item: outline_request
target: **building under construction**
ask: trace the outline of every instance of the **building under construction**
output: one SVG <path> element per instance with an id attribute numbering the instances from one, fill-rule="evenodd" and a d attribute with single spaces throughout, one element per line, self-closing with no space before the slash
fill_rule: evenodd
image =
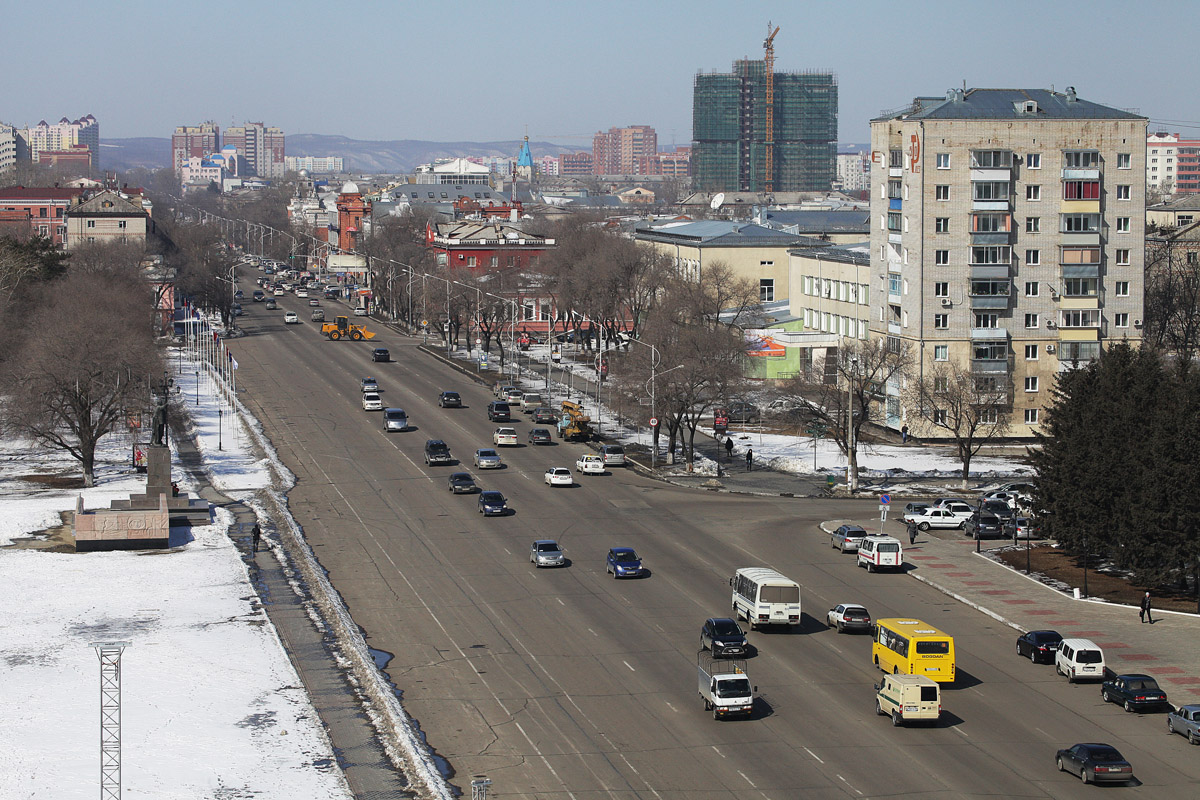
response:
<path id="1" fill-rule="evenodd" d="M 694 83 L 692 171 L 697 191 L 828 191 L 836 177 L 836 146 L 838 126 L 838 96 L 836 75 L 826 72 L 775 72 L 768 81 L 768 60 L 735 60 L 731 73 L 698 73 Z M 771 37 L 767 41 L 768 57 L 772 56 Z"/>

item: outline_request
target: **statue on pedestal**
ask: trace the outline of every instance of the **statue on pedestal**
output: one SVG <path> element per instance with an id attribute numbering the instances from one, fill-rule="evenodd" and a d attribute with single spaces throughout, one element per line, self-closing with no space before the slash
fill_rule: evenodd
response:
<path id="1" fill-rule="evenodd" d="M 164 446 L 166 443 L 166 431 L 168 423 L 168 399 L 164 393 L 154 412 L 152 427 L 152 444 L 156 446 Z"/>

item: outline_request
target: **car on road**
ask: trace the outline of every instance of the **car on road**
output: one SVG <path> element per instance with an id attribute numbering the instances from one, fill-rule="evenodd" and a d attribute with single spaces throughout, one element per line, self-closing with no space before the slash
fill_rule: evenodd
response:
<path id="1" fill-rule="evenodd" d="M 239 289 L 235 291 L 234 296 L 235 300 L 240 300 L 244 299 L 244 294 L 243 290 Z"/>
<path id="2" fill-rule="evenodd" d="M 253 291 L 252 298 L 253 302 L 265 302 L 265 293 L 261 289 Z"/>
<path id="3" fill-rule="evenodd" d="M 1200 705 L 1190 704 L 1181 706 L 1173 711 L 1169 712 L 1167 716 L 1167 728 L 1169 733 L 1173 734 L 1177 733 L 1186 737 L 1191 745 L 1200 744 Z"/>
<path id="4" fill-rule="evenodd" d="M 315 298 L 310 298 L 308 301 L 308 305 L 311 307 L 319 307 L 320 305 L 319 299 Z"/>
<path id="5" fill-rule="evenodd" d="M 1139 673 L 1117 675 L 1101 684 L 1101 697 L 1107 703 L 1115 703 L 1122 706 L 1126 712 L 1153 710 L 1170 710 L 1166 694 L 1152 676 Z"/>
<path id="6" fill-rule="evenodd" d="M 625 577 L 641 577 L 644 573 L 644 568 L 642 560 L 633 548 L 625 547 L 614 547 L 609 550 L 606 556 L 606 572 L 612 574 L 614 578 Z"/>
<path id="7" fill-rule="evenodd" d="M 487 411 L 488 420 L 495 422 L 505 422 L 511 420 L 511 412 L 509 404 L 503 401 L 493 401 L 488 404 Z"/>
<path id="8" fill-rule="evenodd" d="M 558 416 L 548 407 L 542 406 L 535 409 L 531 416 L 532 423 L 541 424 L 555 425 L 558 421 Z"/>
<path id="9" fill-rule="evenodd" d="M 529 560 L 537 567 L 545 567 L 566 566 L 566 560 L 562 549 L 556 541 L 547 539 L 536 540 L 531 544 Z"/>
<path id="10" fill-rule="evenodd" d="M 524 393 L 523 391 L 515 388 L 506 389 L 502 399 L 511 405 L 520 403 L 523 397 Z"/>
<path id="11" fill-rule="evenodd" d="M 278 308 L 278 304 L 276 302 L 273 297 L 267 299 L 265 306 L 267 310 L 274 310 Z"/>
<path id="12" fill-rule="evenodd" d="M 337 299 L 339 295 L 338 291 L 336 287 L 328 287 L 323 292 L 325 299 Z"/>
<path id="13" fill-rule="evenodd" d="M 880 684 L 875 684 L 876 694 L 876 715 L 891 716 L 893 726 L 901 726 L 913 722 L 926 722 L 936 725 L 940 719 L 941 711 L 940 687 L 937 682 L 924 675 L 898 674 L 884 674 Z"/>
<path id="14" fill-rule="evenodd" d="M 320 308 L 312 309 L 310 316 L 312 322 L 324 322 L 326 318 L 324 310 Z"/>
<path id="15" fill-rule="evenodd" d="M 456 494 L 461 493 L 473 493 L 479 489 L 470 473 L 466 472 L 456 472 L 450 474 L 447 480 L 448 490 L 452 493 Z"/>
<path id="16" fill-rule="evenodd" d="M 442 408 L 460 408 L 462 405 L 461 397 L 457 391 L 441 391 L 438 397 L 438 405 Z"/>
<path id="17" fill-rule="evenodd" d="M 390 362 L 390 353 L 388 349 L 380 347 L 381 348 L 375 348 L 372 352 L 372 358 L 373 362 Z"/>
<path id="18" fill-rule="evenodd" d="M 382 401 L 378 393 L 373 392 L 367 392 L 362 394 L 362 406 L 365 411 L 381 411 L 383 407 Z"/>
<path id="19" fill-rule="evenodd" d="M 1079 776 L 1084 783 L 1132 782 L 1134 777 L 1132 765 L 1125 759 L 1115 747 L 1101 743 L 1080 743 L 1069 748 L 1057 750 L 1056 763 L 1058 769 Z"/>
<path id="20" fill-rule="evenodd" d="M 529 432 L 527 440 L 529 444 L 552 444 L 552 438 L 548 429 L 542 428 L 532 428 Z"/>
<path id="21" fill-rule="evenodd" d="M 273 296 L 279 297 L 280 296 L 284 296 L 287 292 L 281 287 L 276 287 L 273 291 Z"/>
<path id="22" fill-rule="evenodd" d="M 493 395 L 498 399 L 503 399 L 508 391 L 512 390 L 515 388 L 510 385 L 498 382 L 493 385 Z"/>
<path id="23" fill-rule="evenodd" d="M 508 509 L 506 499 L 500 491 L 488 490 L 480 493 L 477 506 L 480 513 L 486 516 L 498 516 L 505 515 Z"/>
<path id="24" fill-rule="evenodd" d="M 284 316 L 284 324 L 299 324 L 300 321 L 298 316 L 295 312 L 287 311 Z"/>
<path id="25" fill-rule="evenodd" d="M 584 454 L 575 462 L 575 471 L 585 474 L 604 474 L 606 471 L 606 467 L 601 457 L 594 454 Z"/>
<path id="26" fill-rule="evenodd" d="M 840 604 L 827 612 L 827 625 L 836 629 L 837 633 L 842 633 L 848 631 L 859 631 L 870 632 L 872 628 L 872 623 L 870 615 L 866 608 L 859 604 Z"/>
<path id="27" fill-rule="evenodd" d="M 473 458 L 475 466 L 480 469 L 497 469 L 502 468 L 503 464 L 500 456 L 494 449 L 488 448 L 476 449 Z"/>
<path id="28" fill-rule="evenodd" d="M 453 463 L 454 460 L 448 446 L 443 440 L 437 439 L 431 439 L 426 441 L 424 448 L 424 460 L 426 465 L 447 464 Z"/>
<path id="29" fill-rule="evenodd" d="M 409 423 L 405 410 L 398 408 L 385 408 L 383 416 L 383 426 L 385 431 L 403 431 L 407 429 Z"/>
<path id="30" fill-rule="evenodd" d="M 1040 528 L 1035 521 L 1028 517 L 1020 516 L 1011 519 L 1004 523 L 1003 528 L 1005 537 L 1021 540 L 1041 539 Z"/>
<path id="31" fill-rule="evenodd" d="M 369 308 L 362 306 L 355 308 L 353 312 L 353 316 L 369 316 Z"/>
<path id="32" fill-rule="evenodd" d="M 518 444 L 516 431 L 514 428 L 502 427 L 496 429 L 493 435 L 493 443 L 497 446 L 515 446 Z"/>
<path id="33" fill-rule="evenodd" d="M 1028 657 L 1034 663 L 1053 663 L 1057 649 L 1063 638 L 1057 631 L 1049 630 L 1034 630 L 1026 633 L 1017 638 L 1016 645 L 1016 652 L 1019 657 Z"/>
<path id="34" fill-rule="evenodd" d="M 964 518 L 948 509 L 940 507 L 930 507 L 919 513 L 906 514 L 901 518 L 905 523 L 914 522 L 920 530 L 927 531 L 932 528 L 947 529 L 954 529 L 963 528 Z"/>
<path id="35" fill-rule="evenodd" d="M 552 486 L 570 486 L 574 485 L 574 480 L 570 470 L 563 467 L 549 467 L 544 474 L 544 484 Z"/>
<path id="36" fill-rule="evenodd" d="M 543 400 L 541 395 L 535 392 L 524 392 L 520 400 L 521 411 L 525 413 L 530 413 L 543 405 Z"/>
<path id="37" fill-rule="evenodd" d="M 700 634 L 700 649 L 708 649 L 714 658 L 725 657 L 745 657 L 748 647 L 747 637 L 736 621 L 730 618 L 709 618 L 704 622 Z"/>
<path id="38" fill-rule="evenodd" d="M 975 513 L 963 522 L 962 529 L 967 537 L 979 539 L 1004 537 L 1005 532 L 1005 525 L 999 517 L 987 511 Z"/>
<path id="39" fill-rule="evenodd" d="M 1055 665 L 1057 673 L 1066 677 L 1069 683 L 1085 679 L 1103 680 L 1107 669 L 1103 650 L 1091 640 L 1079 638 L 1067 638 L 1061 642 L 1055 653 Z"/>
<path id="40" fill-rule="evenodd" d="M 360 380 L 360 392 L 379 392 L 379 387 L 377 381 L 372 377 L 368 376 Z"/>
<path id="41" fill-rule="evenodd" d="M 840 549 L 842 553 L 851 552 L 857 552 L 863 538 L 868 534 L 862 527 L 855 525 L 841 525 L 830 535 L 831 548 Z"/>
<path id="42" fill-rule="evenodd" d="M 295 294 L 297 298 L 308 298 L 308 293 L 306 289 L 302 287 L 300 287 L 295 290 Z"/>
<path id="43" fill-rule="evenodd" d="M 625 466 L 626 458 L 623 446 L 612 444 L 607 444 L 600 447 L 600 456 L 606 466 Z"/>

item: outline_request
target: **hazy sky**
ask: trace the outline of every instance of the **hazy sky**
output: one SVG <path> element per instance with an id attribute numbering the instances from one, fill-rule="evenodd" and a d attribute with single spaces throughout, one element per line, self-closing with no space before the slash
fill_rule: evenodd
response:
<path id="1" fill-rule="evenodd" d="M 614 0 L 539 2 L 377 2 L 210 1 L 205 3 L 61 1 L 49 4 L 5 2 L 0 120 L 20 126 L 92 113 L 100 120 L 102 137 L 169 136 L 174 126 L 214 119 L 224 128 L 234 121 L 263 121 L 293 133 L 340 134 L 359 139 L 500 140 L 523 136 L 586 146 L 597 129 L 644 123 L 657 128 L 660 146 L 691 141 L 692 80 L 697 71 L 728 71 L 735 57 L 760 58 L 769 19 L 782 28 L 775 41 L 777 70 L 831 69 L 839 78 L 841 140 L 866 142 L 869 118 L 921 95 L 941 94 L 951 86 L 1063 88 L 1073 84 L 1082 98 L 1142 112 L 1158 127 L 1200 136 L 1200 93 L 1193 88 L 1200 57 L 1193 39 L 1200 28 L 1200 0 L 1161 0 L 1143 5 L 1126 0 L 901 2 L 741 1 L 666 2 Z"/>

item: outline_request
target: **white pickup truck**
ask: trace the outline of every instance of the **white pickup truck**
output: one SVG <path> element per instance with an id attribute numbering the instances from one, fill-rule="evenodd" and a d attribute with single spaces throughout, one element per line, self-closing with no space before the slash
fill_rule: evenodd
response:
<path id="1" fill-rule="evenodd" d="M 698 692 L 704 703 L 705 711 L 711 711 L 715 720 L 733 716 L 751 716 L 756 688 L 752 687 L 745 669 L 745 662 L 740 660 L 714 659 L 708 651 L 701 650 L 697 655 Z"/>

